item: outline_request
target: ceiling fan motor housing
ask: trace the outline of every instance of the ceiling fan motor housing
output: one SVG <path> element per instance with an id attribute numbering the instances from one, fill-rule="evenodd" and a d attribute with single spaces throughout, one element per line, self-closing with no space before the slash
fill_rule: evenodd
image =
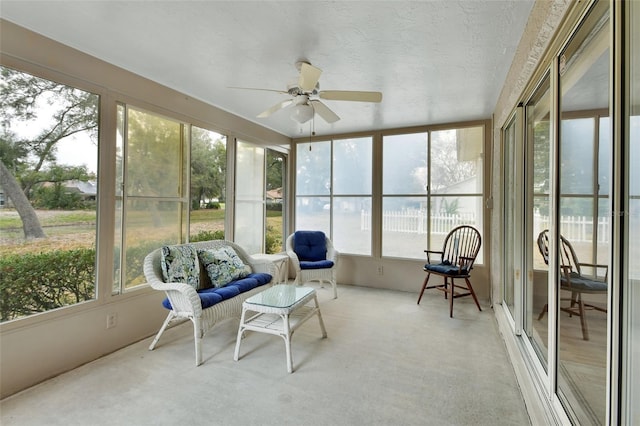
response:
<path id="1" fill-rule="evenodd" d="M 297 84 L 293 84 L 288 86 L 287 93 L 292 96 L 296 96 L 305 94 L 314 96 L 318 95 L 319 91 L 319 83 L 316 83 L 316 85 L 312 92 L 304 92 Z"/>

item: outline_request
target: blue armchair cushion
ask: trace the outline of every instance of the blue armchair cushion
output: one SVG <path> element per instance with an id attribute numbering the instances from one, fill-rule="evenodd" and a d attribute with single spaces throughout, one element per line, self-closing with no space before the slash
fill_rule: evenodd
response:
<path id="1" fill-rule="evenodd" d="M 600 281 L 593 280 L 582 276 L 574 272 L 570 272 L 570 284 L 571 288 L 578 290 L 585 291 L 601 291 L 606 292 L 608 288 L 607 283 Z M 562 276 L 561 281 L 563 285 L 568 285 L 564 276 Z"/>
<path id="2" fill-rule="evenodd" d="M 326 244 L 326 237 L 324 233 L 320 231 L 296 231 L 294 235 L 294 250 L 300 261 L 309 261 L 314 262 L 324 260 L 326 260 L 327 251 Z"/>
<path id="3" fill-rule="evenodd" d="M 325 269 L 332 268 L 334 264 L 334 262 L 329 260 L 322 260 L 318 261 L 301 261 L 300 264 L 300 268 L 303 269 Z"/>
<path id="4" fill-rule="evenodd" d="M 236 296 L 241 293 L 245 292 L 266 284 L 270 282 L 272 278 L 271 274 L 261 273 L 250 273 L 247 277 L 233 281 L 222 287 L 212 287 L 198 291 L 199 298 L 203 309 L 210 307 L 218 303 Z M 167 309 L 172 309 L 170 301 L 166 297 L 161 304 Z"/>
<path id="5" fill-rule="evenodd" d="M 454 276 L 457 275 L 463 276 L 468 274 L 467 268 L 462 268 L 462 270 L 457 266 L 452 264 L 446 260 L 438 264 L 425 264 L 424 269 L 425 271 Z"/>
<path id="6" fill-rule="evenodd" d="M 178 282 L 188 284 L 196 289 L 200 289 L 200 266 L 198 262 L 197 252 L 193 246 L 189 245 L 174 245 L 172 246 L 165 246 L 161 247 L 161 267 L 163 278 L 165 282 Z"/>

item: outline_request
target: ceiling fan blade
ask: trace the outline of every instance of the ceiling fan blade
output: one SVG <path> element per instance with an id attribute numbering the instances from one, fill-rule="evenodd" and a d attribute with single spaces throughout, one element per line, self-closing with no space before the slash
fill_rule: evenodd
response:
<path id="1" fill-rule="evenodd" d="M 288 94 L 288 92 L 281 90 L 271 89 L 257 88 L 243 87 L 227 86 L 227 88 L 234 89 L 246 90 L 261 91 L 276 92 L 274 93 Z"/>
<path id="2" fill-rule="evenodd" d="M 327 122 L 329 123 L 333 123 L 340 120 L 340 117 L 331 110 L 325 105 L 321 102 L 317 100 L 311 100 L 310 102 L 313 107 L 315 112 Z"/>
<path id="3" fill-rule="evenodd" d="M 309 92 L 313 91 L 317 84 L 321 74 L 322 70 L 309 64 L 302 61 L 300 69 L 300 75 L 298 84 L 299 88 L 305 92 Z"/>
<path id="4" fill-rule="evenodd" d="M 264 118 L 268 117 L 274 113 L 290 105 L 294 102 L 293 99 L 289 99 L 279 103 L 264 111 L 257 116 L 259 118 Z"/>
<path id="5" fill-rule="evenodd" d="M 319 92 L 319 97 L 323 99 L 332 100 L 352 101 L 369 102 L 381 102 L 382 98 L 382 92 L 358 91 L 341 91 L 329 90 Z"/>

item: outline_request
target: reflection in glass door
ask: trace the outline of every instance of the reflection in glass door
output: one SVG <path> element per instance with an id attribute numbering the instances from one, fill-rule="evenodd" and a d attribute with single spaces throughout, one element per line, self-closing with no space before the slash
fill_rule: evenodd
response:
<path id="1" fill-rule="evenodd" d="M 601 115 L 609 110 L 610 76 L 610 54 L 609 43 L 610 31 L 608 2 L 597 2 L 560 56 L 559 72 L 560 90 L 559 178 L 559 212 L 558 235 L 552 235 L 552 242 L 557 240 L 559 268 L 556 281 L 559 307 L 557 328 L 558 338 L 558 350 L 557 393 L 567 412 L 574 422 L 584 425 L 606 423 L 606 403 L 607 339 L 608 323 L 606 311 L 608 302 L 607 272 L 610 225 L 608 221 L 609 198 L 606 191 L 599 191 L 599 187 L 608 186 L 611 179 L 599 172 L 599 157 L 608 158 L 608 131 L 600 138 Z M 576 262 L 603 265 L 603 267 L 580 267 Z M 567 243 L 560 244 L 559 237 Z"/>
<path id="2" fill-rule="evenodd" d="M 524 329 L 544 369 L 548 372 L 548 325 L 549 317 L 546 313 L 548 306 L 548 266 L 545 262 L 537 244 L 538 236 L 550 226 L 550 144 L 551 136 L 550 113 L 550 81 L 547 75 L 526 105 L 526 158 L 528 158 L 525 182 L 526 211 L 525 254 L 526 263 L 525 298 Z"/>

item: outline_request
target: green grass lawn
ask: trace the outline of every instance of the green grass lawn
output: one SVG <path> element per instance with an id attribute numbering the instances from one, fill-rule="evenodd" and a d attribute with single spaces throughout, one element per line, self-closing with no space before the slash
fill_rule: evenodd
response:
<path id="1" fill-rule="evenodd" d="M 96 211 L 81 211 L 38 211 L 37 213 L 42 226 L 55 226 L 77 224 L 95 223 L 96 217 Z M 13 214 L 9 215 L 0 215 L 0 229 L 18 228 L 22 229 L 22 222 L 20 218 L 17 214 Z"/>
<path id="2" fill-rule="evenodd" d="M 52 243 L 57 249 L 67 245 L 71 248 L 77 243 L 83 246 L 95 244 L 95 231 L 96 215 L 95 211 L 84 211 L 80 210 L 72 211 L 38 210 L 37 214 L 48 238 L 44 241 L 23 241 L 22 222 L 18 214 L 12 210 L 0 211 L 0 231 L 2 238 L 0 245 L 0 252 L 4 253 L 18 250 L 18 246 L 21 250 L 29 251 L 28 246 L 33 250 L 40 250 Z M 200 209 L 191 212 L 190 221 L 191 225 L 202 225 L 193 227 L 190 231 L 196 235 L 204 223 L 207 230 L 224 229 L 225 215 L 226 211 L 222 209 Z M 267 210 L 266 215 L 267 250 L 276 252 L 281 250 L 283 239 L 282 235 L 283 223 L 281 211 Z M 131 212 L 130 224 L 135 223 L 136 212 Z M 64 245 L 58 241 L 51 241 L 64 237 Z M 147 212 L 140 212 L 141 218 L 147 216 Z M 73 238 L 74 233 L 77 237 Z"/>
<path id="3" fill-rule="evenodd" d="M 201 209 L 191 211 L 190 218 L 190 222 L 194 223 L 201 222 L 208 222 L 215 221 L 219 220 L 224 221 L 225 215 L 225 209 Z"/>

